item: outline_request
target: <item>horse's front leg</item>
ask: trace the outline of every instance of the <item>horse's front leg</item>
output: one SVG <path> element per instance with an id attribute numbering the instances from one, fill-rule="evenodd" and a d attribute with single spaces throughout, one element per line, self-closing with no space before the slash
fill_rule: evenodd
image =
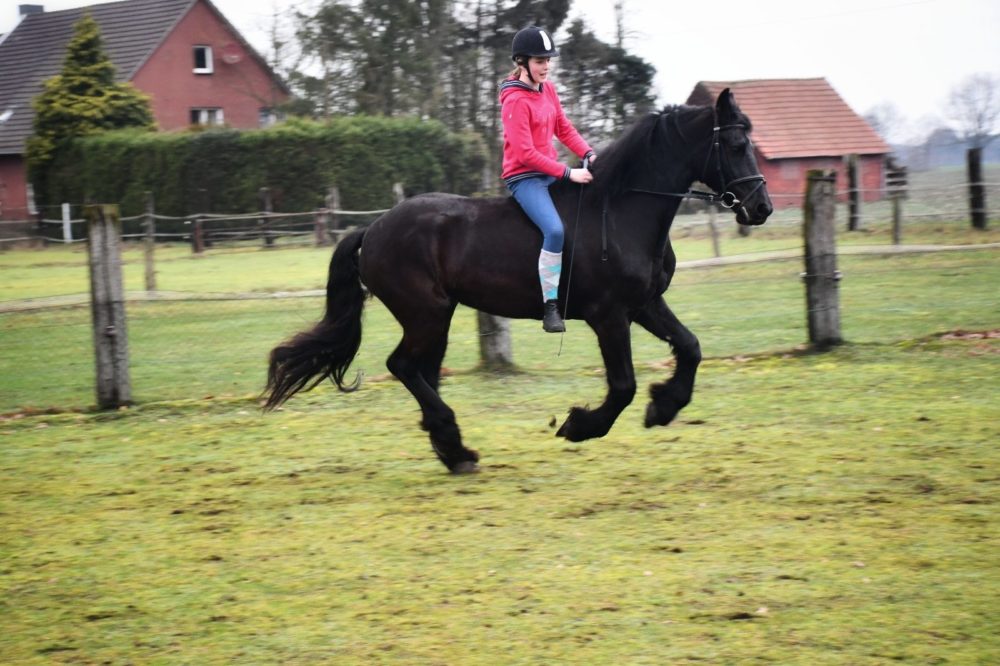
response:
<path id="1" fill-rule="evenodd" d="M 595 411 L 577 407 L 572 408 L 568 417 L 556 434 L 572 441 L 580 441 L 606 435 L 620 413 L 630 404 L 636 391 L 636 383 L 632 361 L 629 320 L 622 311 L 599 321 L 589 323 L 597 335 L 606 369 L 608 392 L 604 401 Z"/>
<path id="2" fill-rule="evenodd" d="M 702 357 L 698 339 L 676 317 L 661 296 L 637 314 L 635 321 L 655 336 L 670 343 L 676 359 L 675 373 L 667 382 L 650 385 L 651 401 L 647 407 L 645 418 L 645 426 L 666 425 L 672 421 L 680 410 L 691 402 L 697 369 Z"/>

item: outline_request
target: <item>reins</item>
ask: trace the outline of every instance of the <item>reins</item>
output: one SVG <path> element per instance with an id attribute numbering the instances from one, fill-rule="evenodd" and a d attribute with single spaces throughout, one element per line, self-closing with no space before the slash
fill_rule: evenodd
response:
<path id="1" fill-rule="evenodd" d="M 580 184 L 576 217 L 574 225 L 573 242 L 570 254 L 570 260 L 567 275 L 567 284 L 563 312 L 563 319 L 567 319 L 570 290 L 572 278 L 576 247 L 577 247 L 579 222 L 582 208 L 582 202 L 585 184 Z M 557 353 L 557 357 L 561 356 L 562 347 L 565 334 L 565 329 L 560 336 L 560 343 Z M 590 160 L 587 158 L 583 160 L 583 168 L 590 169 Z M 602 230 L 602 235 L 606 244 L 606 234 Z M 606 245 L 605 246 L 603 258 L 606 260 Z"/>

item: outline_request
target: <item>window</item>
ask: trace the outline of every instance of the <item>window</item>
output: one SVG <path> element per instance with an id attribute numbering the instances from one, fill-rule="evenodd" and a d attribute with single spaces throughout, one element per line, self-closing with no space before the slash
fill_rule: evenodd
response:
<path id="1" fill-rule="evenodd" d="M 213 56 L 211 46 L 198 45 L 193 47 L 194 65 L 193 72 L 197 74 L 209 74 L 213 73 Z"/>
<path id="2" fill-rule="evenodd" d="M 285 113 L 271 108 L 263 107 L 259 109 L 259 127 L 270 127 L 284 120 Z"/>
<path id="3" fill-rule="evenodd" d="M 190 123 L 193 125 L 216 126 L 224 124 L 224 118 L 223 109 L 219 108 L 192 108 L 190 111 Z"/>

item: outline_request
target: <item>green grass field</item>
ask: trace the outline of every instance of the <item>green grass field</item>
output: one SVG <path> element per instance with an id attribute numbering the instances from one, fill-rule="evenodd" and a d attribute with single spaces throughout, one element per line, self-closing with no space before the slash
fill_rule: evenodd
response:
<path id="1" fill-rule="evenodd" d="M 668 300 L 700 338 L 706 356 L 692 403 L 669 428 L 642 429 L 643 390 L 605 439 L 575 445 L 553 436 L 569 405 L 599 402 L 605 388 L 594 337 L 574 321 L 558 357 L 558 337 L 541 335 L 537 322 L 514 322 L 514 347 L 521 373 L 496 377 L 475 372 L 479 345 L 472 312 L 460 309 L 453 328 L 442 392 L 457 413 L 468 445 L 483 454 L 481 475 L 451 478 L 431 454 L 414 401 L 383 369 L 399 331 L 381 305 L 370 301 L 359 365 L 368 375 L 361 392 L 344 396 L 325 385 L 266 416 L 256 407 L 268 349 L 281 339 L 312 322 L 322 310 L 319 298 L 130 303 L 128 312 L 135 408 L 94 413 L 89 313 L 85 307 L 0 314 L 0 617 L 0 664 L 140 664 L 994 664 L 1000 662 L 998 617 L 1000 437 L 1000 265 L 996 248 L 926 255 L 841 257 L 844 346 L 826 354 L 804 354 L 805 320 L 800 263 L 789 261 L 679 271 Z M 327 251 L 223 252 L 193 260 L 181 250 L 163 252 L 161 288 L 198 294 L 322 288 Z M 87 290 L 79 250 L 0 253 L 1 300 L 71 294 Z M 640 387 L 670 373 L 668 348 L 638 329 L 633 336 Z M 126 278 L 141 288 L 141 263 L 130 260 Z"/>

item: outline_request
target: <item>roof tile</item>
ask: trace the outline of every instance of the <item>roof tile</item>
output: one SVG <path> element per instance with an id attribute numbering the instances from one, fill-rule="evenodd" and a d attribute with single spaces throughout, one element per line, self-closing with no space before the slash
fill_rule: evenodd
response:
<path id="1" fill-rule="evenodd" d="M 116 67 L 116 81 L 128 81 L 151 53 L 197 0 L 125 0 L 79 8 L 28 15 L 0 43 L 0 118 L 8 110 L 12 113 L 0 126 L 0 154 L 22 154 L 27 136 L 31 135 L 34 115 L 31 105 L 32 100 L 42 89 L 43 82 L 61 71 L 67 44 L 72 36 L 75 24 L 88 10 L 100 27 L 105 51 Z"/>
<path id="2" fill-rule="evenodd" d="M 890 148 L 868 124 L 865 120 L 852 110 L 825 78 L 728 81 L 702 81 L 697 84 L 688 99 L 689 104 L 711 104 L 725 88 L 730 88 L 739 106 L 753 121 L 753 142 L 763 156 L 768 159 L 825 156 L 837 156 L 849 154 L 884 154 L 890 152 Z"/>

